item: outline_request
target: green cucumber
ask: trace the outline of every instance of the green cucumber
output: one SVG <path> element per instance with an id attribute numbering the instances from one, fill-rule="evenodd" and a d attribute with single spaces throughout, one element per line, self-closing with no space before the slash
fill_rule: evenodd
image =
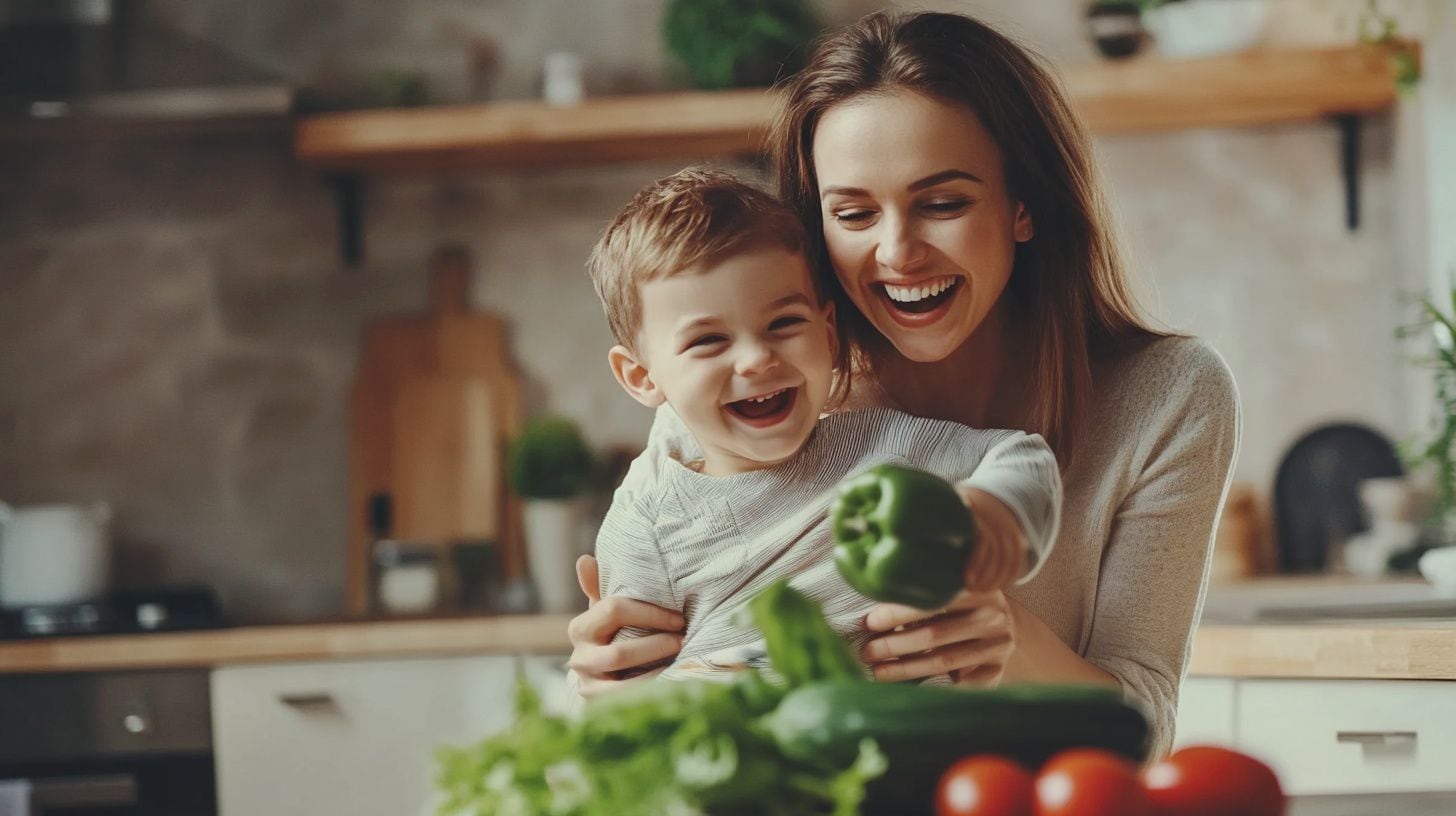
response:
<path id="1" fill-rule="evenodd" d="M 1057 752 L 1074 746 L 1105 749 L 1139 762 L 1146 758 L 1148 731 L 1146 718 L 1114 689 L 1091 686 L 1022 686 L 991 690 L 971 690 L 919 685 L 832 681 L 812 684 L 790 692 L 763 723 L 787 757 L 842 768 L 852 762 L 861 739 L 873 738 L 889 762 L 887 772 L 869 785 L 867 812 L 900 813 L 929 813 L 939 776 L 958 758 L 986 752 L 1012 758 L 1032 771 Z"/>

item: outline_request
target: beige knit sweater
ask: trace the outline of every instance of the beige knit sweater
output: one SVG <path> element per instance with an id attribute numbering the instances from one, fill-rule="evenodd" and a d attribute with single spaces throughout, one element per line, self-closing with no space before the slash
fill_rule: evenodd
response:
<path id="1" fill-rule="evenodd" d="M 1055 546 L 1037 575 L 1008 593 L 1035 614 L 1085 659 L 1119 678 L 1128 696 L 1144 705 L 1152 725 L 1155 756 L 1171 746 L 1180 683 L 1185 674 L 1192 633 L 1203 603 L 1214 529 L 1227 491 L 1241 433 L 1236 384 L 1220 356 L 1201 340 L 1165 337 L 1094 370 L 1092 402 L 1076 461 L 1064 475 L 1062 526 Z"/>

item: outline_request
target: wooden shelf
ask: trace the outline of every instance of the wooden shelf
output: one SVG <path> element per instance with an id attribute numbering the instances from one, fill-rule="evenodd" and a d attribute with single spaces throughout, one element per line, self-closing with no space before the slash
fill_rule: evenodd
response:
<path id="1" fill-rule="evenodd" d="M 323 115 L 302 119 L 295 133 L 296 154 L 307 166 L 335 173 L 596 163 L 649 159 L 692 158 L 751 153 L 760 148 L 775 106 L 771 92 L 754 89 L 714 92 L 689 92 L 593 99 L 576 106 L 556 107 L 533 101 L 364 111 Z M 1154 57 L 1070 67 L 1062 72 L 1073 103 L 1095 133 L 1120 133 L 1202 127 L 1239 126 L 1310 120 L 1341 114 L 1365 114 L 1388 109 L 1397 98 L 1388 61 L 1378 48 L 1360 47 L 1256 52 L 1191 60 L 1172 60 Z"/>

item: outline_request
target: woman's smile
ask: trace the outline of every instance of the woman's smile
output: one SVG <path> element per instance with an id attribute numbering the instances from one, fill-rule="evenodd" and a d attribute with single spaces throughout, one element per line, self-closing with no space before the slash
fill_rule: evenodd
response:
<path id="1" fill-rule="evenodd" d="M 962 289 L 960 277 L 947 276 L 924 281 L 914 286 L 888 283 L 872 284 L 873 288 L 879 292 L 881 301 L 889 315 L 902 325 L 909 327 L 925 326 L 938 321 L 951 311 L 954 302 Z"/>

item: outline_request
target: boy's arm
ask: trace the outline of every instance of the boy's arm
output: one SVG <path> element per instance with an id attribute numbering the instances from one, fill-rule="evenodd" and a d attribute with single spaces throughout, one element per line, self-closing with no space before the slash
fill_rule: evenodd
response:
<path id="1" fill-rule="evenodd" d="M 1060 522 L 1062 488 L 1059 466 L 1051 449 L 1039 435 L 1000 430 L 976 432 L 990 439 L 989 447 L 972 473 L 955 485 L 977 520 L 978 544 L 965 572 L 968 589 L 996 589 L 1029 580 L 1037 572 L 1054 545 Z"/>
<path id="2" fill-rule="evenodd" d="M 644 478 L 647 472 L 635 461 L 626 479 L 614 494 L 612 503 L 598 532 L 596 547 L 601 597 L 620 596 L 642 601 L 680 613 L 683 605 L 657 544 L 654 528 L 656 519 L 655 504 L 651 499 L 650 479 Z M 616 639 L 641 637 L 652 632 L 631 627 L 619 631 Z M 650 449 L 643 457 L 652 455 Z"/>

